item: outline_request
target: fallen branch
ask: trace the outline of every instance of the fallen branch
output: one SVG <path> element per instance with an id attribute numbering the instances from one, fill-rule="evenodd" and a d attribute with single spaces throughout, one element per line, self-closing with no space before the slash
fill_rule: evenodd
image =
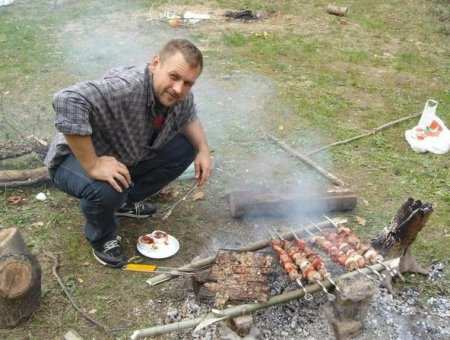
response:
<path id="1" fill-rule="evenodd" d="M 52 269 L 52 272 L 63 291 L 77 312 L 78 312 L 87 320 L 93 324 L 98 327 L 103 331 L 107 333 L 111 331 L 109 327 L 99 322 L 92 318 L 78 306 L 67 289 L 63 281 L 58 273 L 59 263 L 57 256 L 49 252 L 45 252 L 45 255 L 53 260 L 54 262 Z"/>
<path id="2" fill-rule="evenodd" d="M 387 123 L 371 130 L 370 132 L 365 133 L 340 141 L 335 142 L 328 145 L 326 145 L 315 150 L 308 152 L 307 155 L 308 156 L 315 154 L 330 148 L 334 146 L 345 144 L 361 138 L 373 135 L 380 131 L 397 124 L 404 121 L 420 116 L 423 113 L 416 113 L 409 116 L 404 117 Z"/>
<path id="3" fill-rule="evenodd" d="M 206 258 L 191 262 L 191 263 L 178 268 L 177 269 L 178 271 L 193 270 L 204 267 L 211 264 L 215 261 L 215 256 L 211 256 Z M 267 239 L 252 243 L 244 247 L 236 249 L 242 251 L 252 251 L 260 249 L 269 246 L 272 239 Z M 178 276 L 167 274 L 162 274 L 154 277 L 150 278 L 146 281 L 150 286 L 155 286 L 159 284 L 170 280 Z M 329 227 L 334 225 L 329 221 L 325 221 L 315 224 L 319 227 Z M 287 233 L 281 234 L 282 237 L 288 240 L 293 239 L 294 235 L 290 232 L 285 232 Z M 348 221 L 345 219 L 340 219 L 338 223 L 345 223 Z M 305 226 L 305 228 L 309 228 L 313 226 Z"/>
<path id="4" fill-rule="evenodd" d="M 235 317 L 244 315 L 279 304 L 285 303 L 289 301 L 303 297 L 307 293 L 311 294 L 323 289 L 317 284 L 313 284 L 305 287 L 305 289 L 299 289 L 283 294 L 275 296 L 270 299 L 266 302 L 260 303 L 247 304 L 236 306 L 220 311 L 208 313 L 208 314 L 194 319 L 190 319 L 165 325 L 148 328 L 134 331 L 131 337 L 133 340 L 139 338 L 164 334 L 171 332 L 194 327 L 210 319 L 212 320 L 206 324 L 211 324 L 217 321 L 221 321 Z M 399 262 L 398 258 L 384 262 L 384 265 L 380 264 L 371 265 L 370 268 L 379 272 L 385 270 L 385 266 L 396 268 Z M 369 274 L 373 272 L 368 268 L 364 268 L 359 271 L 348 272 L 338 278 L 341 279 L 350 278 L 361 273 Z M 328 279 L 320 283 L 328 288 L 332 286 Z"/>
<path id="5" fill-rule="evenodd" d="M 45 167 L 39 167 L 41 168 L 22 170 L 8 170 L 0 171 L 0 187 L 5 188 L 34 185 L 38 183 L 47 182 L 49 181 L 48 169 Z"/>
<path id="6" fill-rule="evenodd" d="M 273 136 L 269 134 L 266 134 L 267 137 L 276 143 L 285 150 L 297 158 L 301 160 L 319 172 L 323 176 L 329 180 L 334 184 L 338 186 L 345 186 L 344 182 L 331 173 L 327 171 L 306 156 L 301 154 L 292 148 L 282 141 Z"/>

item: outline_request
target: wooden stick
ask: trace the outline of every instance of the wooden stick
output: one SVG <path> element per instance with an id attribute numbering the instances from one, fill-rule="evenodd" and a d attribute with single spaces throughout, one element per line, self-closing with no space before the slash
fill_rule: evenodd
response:
<path id="1" fill-rule="evenodd" d="M 368 136 L 373 135 L 382 130 L 397 124 L 404 121 L 420 116 L 423 113 L 416 113 L 409 116 L 404 117 L 387 123 L 373 129 L 369 132 L 358 135 L 345 140 L 339 141 L 329 144 L 307 153 L 307 157 L 330 148 L 334 146 L 345 144 L 364 137 Z"/>
<path id="2" fill-rule="evenodd" d="M 303 297 L 307 293 L 311 294 L 323 289 L 319 284 L 311 284 L 302 289 L 295 290 L 287 293 L 275 296 L 270 299 L 266 302 L 260 303 L 246 304 L 229 308 L 222 310 L 220 316 L 210 313 L 201 317 L 196 318 L 159 326 L 134 331 L 131 337 L 134 340 L 142 337 L 159 335 L 174 331 L 178 331 L 183 329 L 195 327 L 207 318 L 209 317 L 214 318 L 220 317 L 221 320 L 224 320 L 235 317 L 248 314 L 275 305 L 285 303 L 289 301 Z M 367 274 L 371 273 L 371 270 L 382 271 L 386 268 L 380 264 L 370 265 L 371 269 L 367 268 L 360 269 L 362 273 Z M 396 258 L 385 262 L 383 264 L 392 268 L 398 266 L 399 258 Z M 342 274 L 338 279 L 343 279 L 352 277 L 361 274 L 357 271 Z M 328 281 L 326 280 L 320 283 L 327 288 L 331 287 L 333 285 Z"/>
<path id="3" fill-rule="evenodd" d="M 211 264 L 215 261 L 215 256 L 211 256 L 206 258 L 191 262 L 191 263 L 178 268 L 177 271 L 189 270 L 193 270 L 199 268 L 204 267 Z M 236 250 L 243 251 L 252 251 L 260 249 L 270 245 L 271 239 L 267 239 L 252 243 L 244 247 L 238 249 Z M 162 274 L 148 279 L 146 282 L 151 286 L 154 286 L 177 277 L 169 274 Z M 291 232 L 287 232 L 282 234 L 283 238 L 290 240 L 294 238 L 294 236 Z M 329 221 L 325 221 L 317 224 L 320 227 L 327 227 L 334 226 Z M 345 219 L 341 219 L 338 223 L 345 223 L 348 221 Z M 312 227 L 312 225 L 304 227 L 307 228 Z"/>
<path id="4" fill-rule="evenodd" d="M 195 181 L 186 194 L 168 208 L 161 218 L 163 221 L 167 219 L 172 213 L 175 208 L 181 203 L 186 200 L 189 195 L 197 188 L 197 181 Z"/>
<path id="5" fill-rule="evenodd" d="M 334 184 L 338 186 L 345 186 L 344 182 L 331 173 L 327 171 L 306 156 L 301 154 L 292 148 L 282 141 L 273 136 L 269 134 L 266 134 L 267 137 L 276 143 L 285 150 L 297 158 L 301 160 L 319 172 L 323 176 L 329 180 Z"/>
<path id="6" fill-rule="evenodd" d="M 110 332 L 109 327 L 99 322 L 92 318 L 79 307 L 76 303 L 67 289 L 63 281 L 58 273 L 59 263 L 57 256 L 49 252 L 45 252 L 45 255 L 53 260 L 54 262 L 52 269 L 52 272 L 61 288 L 72 305 L 76 311 L 80 313 L 83 317 L 93 324 L 98 327 L 106 333 Z"/>

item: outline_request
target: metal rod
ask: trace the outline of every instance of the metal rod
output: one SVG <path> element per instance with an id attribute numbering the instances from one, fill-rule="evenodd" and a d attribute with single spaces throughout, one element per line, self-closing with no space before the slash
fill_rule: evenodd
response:
<path id="1" fill-rule="evenodd" d="M 307 292 L 304 285 L 302 284 L 301 279 L 297 279 L 296 282 L 301 288 L 304 292 L 304 299 L 308 301 L 311 301 L 313 299 L 313 295 Z"/>
<path id="2" fill-rule="evenodd" d="M 161 218 L 161 220 L 166 220 L 172 213 L 175 208 L 181 203 L 186 200 L 189 195 L 197 188 L 197 182 L 194 182 L 194 183 L 190 188 L 186 194 L 168 208 L 168 209 Z"/>
<path id="3" fill-rule="evenodd" d="M 386 278 L 386 276 L 385 275 L 374 270 L 370 267 L 367 268 L 371 269 L 371 272 L 376 275 L 379 279 L 380 280 L 382 280 Z"/>
<path id="4" fill-rule="evenodd" d="M 356 268 L 355 270 L 360 273 L 360 274 L 364 276 L 370 280 L 374 282 L 375 282 L 379 283 L 378 282 L 377 280 L 373 278 L 369 275 L 363 272 L 360 268 Z"/>

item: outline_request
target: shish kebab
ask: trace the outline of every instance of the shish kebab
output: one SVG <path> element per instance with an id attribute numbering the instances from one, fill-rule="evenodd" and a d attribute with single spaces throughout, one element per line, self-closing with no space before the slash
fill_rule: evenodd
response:
<path id="1" fill-rule="evenodd" d="M 385 278 L 385 275 L 373 270 L 370 265 L 378 263 L 383 263 L 383 257 L 374 249 L 369 244 L 363 244 L 359 238 L 353 233 L 350 228 L 344 227 L 338 227 L 332 220 L 327 218 L 337 229 L 337 233 L 324 233 L 316 224 L 312 223 L 315 228 L 322 232 L 324 236 L 314 236 L 313 241 L 320 247 L 329 254 L 333 261 L 346 268 L 347 271 L 351 271 L 355 270 L 370 278 L 367 274 L 362 273 L 360 269 L 366 267 L 381 280 Z"/>
<path id="2" fill-rule="evenodd" d="M 384 257 L 380 254 L 369 244 L 362 243 L 349 227 L 341 227 L 333 220 L 327 216 L 323 215 L 324 218 L 331 223 L 338 232 L 340 234 L 345 238 L 359 241 L 356 244 L 351 242 L 350 243 L 358 253 L 362 255 L 367 259 L 370 264 L 379 264 L 383 266 L 392 276 L 398 275 L 403 282 L 404 278 L 401 273 L 390 267 L 384 264 Z M 318 226 L 314 224 L 315 228 L 323 232 Z"/>
<path id="3" fill-rule="evenodd" d="M 324 236 L 319 235 L 315 235 L 305 228 L 305 230 L 312 236 L 311 241 L 328 254 L 333 261 L 334 262 L 343 267 L 348 271 L 358 271 L 367 278 L 371 280 L 375 280 L 372 277 L 362 272 L 360 268 L 364 268 L 366 266 L 366 262 L 364 258 L 360 255 L 355 252 L 348 244 L 339 240 L 331 240 Z M 377 276 L 381 279 L 380 274 L 376 272 Z"/>
<path id="4" fill-rule="evenodd" d="M 304 292 L 304 296 L 305 300 L 312 300 L 313 296 L 307 292 L 304 286 L 301 281 L 302 277 L 302 273 L 298 269 L 297 265 L 293 261 L 286 251 L 282 248 L 282 240 L 276 240 L 269 229 L 269 233 L 271 238 L 271 245 L 274 252 L 278 255 L 280 264 L 284 270 L 287 274 L 290 280 L 295 282 L 302 288 Z"/>
<path id="5" fill-rule="evenodd" d="M 282 266 L 288 274 L 292 281 L 292 276 L 297 276 L 296 282 L 303 287 L 300 280 L 303 279 L 310 283 L 317 283 L 328 296 L 335 297 L 329 293 L 325 286 L 321 282 L 329 276 L 321 259 L 316 257 L 316 258 L 309 261 L 304 247 L 302 250 L 295 242 L 290 242 L 284 239 L 277 233 L 280 240 L 272 240 L 272 248 L 279 256 Z M 309 251 L 310 256 L 314 254 Z"/>

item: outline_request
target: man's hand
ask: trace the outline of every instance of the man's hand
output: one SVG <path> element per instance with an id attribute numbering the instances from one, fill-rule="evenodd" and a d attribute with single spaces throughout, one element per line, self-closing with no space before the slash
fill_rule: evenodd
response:
<path id="1" fill-rule="evenodd" d="M 198 185 L 199 186 L 203 186 L 201 185 L 205 184 L 209 177 L 211 172 L 211 161 L 208 149 L 204 150 L 202 150 L 198 152 L 196 157 L 194 161 L 195 171 L 195 178 L 197 179 Z"/>
<path id="2" fill-rule="evenodd" d="M 89 176 L 94 179 L 104 181 L 110 184 L 113 188 L 119 192 L 122 192 L 124 188 L 128 188 L 131 183 L 131 177 L 127 167 L 122 163 L 113 157 L 109 156 L 102 156 L 98 157 L 90 168 L 86 169 Z"/>

